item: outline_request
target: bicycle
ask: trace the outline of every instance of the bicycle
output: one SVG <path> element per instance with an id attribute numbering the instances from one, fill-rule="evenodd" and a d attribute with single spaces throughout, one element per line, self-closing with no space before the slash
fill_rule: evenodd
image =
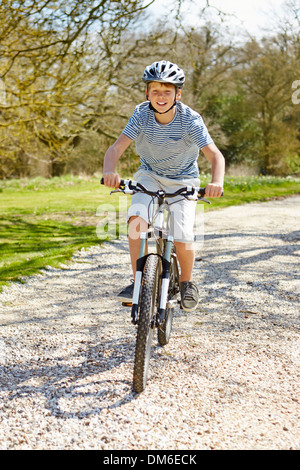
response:
<path id="1" fill-rule="evenodd" d="M 121 180 L 119 188 L 114 190 L 109 193 L 121 192 L 125 194 L 133 194 L 137 192 L 143 192 L 157 199 L 157 207 L 147 232 L 140 233 L 140 245 L 139 256 L 137 261 L 132 303 L 122 304 L 131 306 L 131 315 L 132 323 L 137 326 L 137 330 L 133 376 L 133 388 L 139 394 L 146 388 L 154 329 L 157 328 L 158 343 L 162 346 L 168 344 L 171 334 L 175 306 L 179 303 L 178 296 L 180 289 L 179 267 L 173 237 L 170 233 L 170 203 L 165 200 L 180 196 L 190 199 L 199 200 L 209 203 L 204 197 L 206 188 L 198 188 L 191 186 L 183 187 L 173 193 L 167 193 L 162 190 L 150 191 L 139 183 L 131 180 Z M 156 251 L 147 253 L 147 242 L 151 239 L 155 239 Z M 167 216 L 165 224 L 164 219 L 165 211 Z M 103 184 L 103 177 L 100 182 Z"/>

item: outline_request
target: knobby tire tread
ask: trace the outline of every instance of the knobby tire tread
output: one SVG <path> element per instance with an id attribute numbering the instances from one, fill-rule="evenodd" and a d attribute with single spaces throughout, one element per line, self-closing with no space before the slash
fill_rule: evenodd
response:
<path id="1" fill-rule="evenodd" d="M 136 340 L 135 359 L 133 377 L 133 388 L 137 393 L 141 393 L 145 389 L 148 374 L 148 370 L 150 358 L 153 335 L 154 329 L 150 326 L 155 312 L 157 291 L 157 265 L 159 261 L 158 256 L 152 255 L 148 257 L 145 266 L 142 281 L 140 300 L 140 308 Z"/>

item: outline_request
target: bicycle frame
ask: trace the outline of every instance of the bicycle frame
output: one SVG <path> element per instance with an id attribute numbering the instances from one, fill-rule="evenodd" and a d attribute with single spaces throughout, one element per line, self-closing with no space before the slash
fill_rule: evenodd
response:
<path id="1" fill-rule="evenodd" d="M 142 232 L 140 235 L 140 247 L 135 278 L 131 315 L 133 324 L 136 324 L 138 320 L 138 316 L 139 298 L 142 280 L 144 266 L 148 256 L 160 256 L 162 260 L 162 272 L 160 274 L 161 280 L 159 296 L 160 302 L 158 308 L 158 323 L 162 322 L 165 317 L 165 313 L 167 306 L 169 282 L 172 248 L 175 238 L 163 230 L 164 214 L 168 205 L 164 200 L 164 196 L 158 196 L 158 208 L 147 232 Z M 147 241 L 153 237 L 153 231 L 158 233 L 158 237 L 156 240 L 157 252 L 155 253 L 146 254 Z M 176 260 L 176 267 L 178 278 L 179 278 L 177 259 Z M 170 213 L 168 209 L 168 217 L 167 224 L 169 223 Z"/>

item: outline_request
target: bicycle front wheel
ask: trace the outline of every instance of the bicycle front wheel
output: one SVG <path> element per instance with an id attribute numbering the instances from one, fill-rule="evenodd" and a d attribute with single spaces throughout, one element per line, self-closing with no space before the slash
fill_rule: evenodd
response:
<path id="1" fill-rule="evenodd" d="M 141 393 L 145 388 L 148 376 L 149 365 L 151 353 L 151 349 L 155 324 L 155 313 L 157 300 L 158 280 L 158 269 L 159 257 L 155 255 L 149 255 L 146 262 L 143 275 L 140 298 L 140 309 L 138 323 L 136 343 L 135 358 L 133 377 L 133 388 L 137 393 Z"/>

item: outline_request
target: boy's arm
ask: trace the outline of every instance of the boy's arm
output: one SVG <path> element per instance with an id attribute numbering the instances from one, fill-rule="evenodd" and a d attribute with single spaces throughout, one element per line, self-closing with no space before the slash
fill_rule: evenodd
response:
<path id="1" fill-rule="evenodd" d="M 220 197 L 222 193 L 223 189 L 224 178 L 225 168 L 225 160 L 222 154 L 215 144 L 210 144 L 201 149 L 207 159 L 211 163 L 212 173 L 212 182 L 206 186 L 206 191 L 205 193 L 207 197 Z"/>
<path id="2" fill-rule="evenodd" d="M 119 159 L 132 142 L 132 140 L 124 134 L 121 134 L 117 140 L 110 146 L 106 152 L 104 159 L 103 170 L 103 174 L 104 184 L 109 187 L 115 187 L 115 188 L 119 187 L 120 179 L 119 175 L 115 171 L 115 169 Z"/>

